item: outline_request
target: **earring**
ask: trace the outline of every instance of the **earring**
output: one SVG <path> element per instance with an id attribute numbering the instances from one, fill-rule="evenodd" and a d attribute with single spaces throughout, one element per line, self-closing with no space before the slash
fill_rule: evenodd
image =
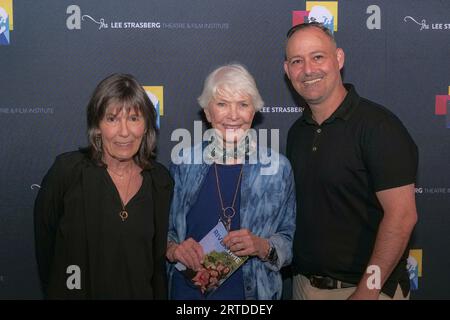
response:
<path id="1" fill-rule="evenodd" d="M 248 155 L 250 150 L 250 140 L 248 134 L 245 138 L 245 155 Z"/>
<path id="2" fill-rule="evenodd" d="M 96 135 L 94 141 L 96 149 L 101 152 L 102 150 L 102 142 L 101 135 Z"/>

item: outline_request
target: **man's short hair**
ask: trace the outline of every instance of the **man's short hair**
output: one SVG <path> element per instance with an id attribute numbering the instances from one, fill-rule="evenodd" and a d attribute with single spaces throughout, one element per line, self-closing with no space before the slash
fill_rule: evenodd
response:
<path id="1" fill-rule="evenodd" d="M 291 27 L 287 33 L 287 39 L 289 40 L 292 36 L 295 33 L 300 30 L 302 30 L 310 28 L 317 28 L 324 32 L 332 41 L 335 45 L 336 43 L 335 39 L 332 33 L 323 23 L 318 23 L 320 22 L 312 21 L 314 22 L 310 22 L 298 24 Z"/>

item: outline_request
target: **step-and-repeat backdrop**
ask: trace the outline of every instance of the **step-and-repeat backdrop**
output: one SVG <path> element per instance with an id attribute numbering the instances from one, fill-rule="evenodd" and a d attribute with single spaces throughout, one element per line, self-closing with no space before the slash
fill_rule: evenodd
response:
<path id="1" fill-rule="evenodd" d="M 41 181 L 56 155 L 86 145 L 85 110 L 89 97 L 97 83 L 112 72 L 132 73 L 145 88 L 157 108 L 160 128 L 158 160 L 169 166 L 171 149 L 180 141 L 170 141 L 174 129 L 184 128 L 194 133 L 194 121 L 201 120 L 200 108 L 196 101 L 206 76 L 216 66 L 235 61 L 243 63 L 255 77 L 266 105 L 254 125 L 259 129 L 279 129 L 279 151 L 284 152 L 286 136 L 290 126 L 302 113 L 302 103 L 292 93 L 287 84 L 283 69 L 285 34 L 292 24 L 313 17 L 332 26 L 337 42 L 347 52 L 343 80 L 354 84 L 361 95 L 384 105 L 398 115 L 410 132 L 420 149 L 419 178 L 416 191 L 419 219 L 413 238 L 408 266 L 413 287 L 412 298 L 450 298 L 450 211 L 450 0 L 344 0 L 336 1 L 262 0 L 258 1 L 242 0 L 135 0 L 131 1 L 109 0 L 42 0 L 38 1 L 0 0 L 0 298 L 41 298 L 34 255 L 33 204 Z"/>

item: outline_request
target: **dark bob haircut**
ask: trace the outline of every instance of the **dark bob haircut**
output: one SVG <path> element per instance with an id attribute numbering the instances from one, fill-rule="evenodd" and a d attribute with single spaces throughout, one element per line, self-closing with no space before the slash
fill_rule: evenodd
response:
<path id="1" fill-rule="evenodd" d="M 105 166 L 103 159 L 103 149 L 101 137 L 99 132 L 100 122 L 104 118 L 106 111 L 111 104 L 119 104 L 128 111 L 132 108 L 143 116 L 146 127 L 138 152 L 133 156 L 134 162 L 143 169 L 148 169 L 152 167 L 151 163 L 154 157 L 154 150 L 156 146 L 156 113 L 154 106 L 143 88 L 132 75 L 115 73 L 109 76 L 99 83 L 93 93 L 87 107 L 88 152 L 91 159 L 99 166 Z"/>

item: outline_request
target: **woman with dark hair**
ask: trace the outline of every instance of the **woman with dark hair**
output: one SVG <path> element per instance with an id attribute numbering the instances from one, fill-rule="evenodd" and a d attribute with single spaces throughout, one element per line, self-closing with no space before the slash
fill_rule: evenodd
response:
<path id="1" fill-rule="evenodd" d="M 89 146 L 79 151 L 66 153 L 59 156 L 44 178 L 35 203 L 35 229 L 37 259 L 42 286 L 46 299 L 164 299 L 168 296 L 165 272 L 165 253 L 167 238 L 169 201 L 173 190 L 173 183 L 167 170 L 153 159 L 156 142 L 156 112 L 145 91 L 131 75 L 113 74 L 99 83 L 87 107 L 88 136 Z"/>

